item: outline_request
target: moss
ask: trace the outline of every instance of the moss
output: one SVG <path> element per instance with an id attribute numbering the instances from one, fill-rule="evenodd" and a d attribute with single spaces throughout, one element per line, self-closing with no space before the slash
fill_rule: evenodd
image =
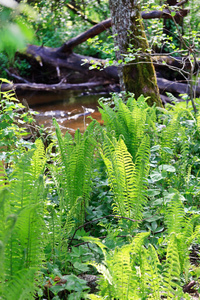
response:
<path id="1" fill-rule="evenodd" d="M 139 13 L 139 7 L 135 7 L 134 9 L 136 13 L 131 19 L 132 24 L 129 37 L 127 43 L 124 47 L 128 49 L 130 44 L 137 50 L 138 48 L 141 53 L 141 57 L 137 56 L 135 60 L 131 62 L 127 65 L 123 67 L 123 76 L 124 84 L 126 91 L 133 92 L 136 98 L 142 94 L 146 97 L 150 97 L 147 101 L 149 105 L 153 105 L 155 102 L 157 106 L 162 106 L 162 103 L 159 94 L 157 83 L 156 76 L 152 60 L 146 51 L 149 47 L 146 37 L 142 20 Z M 147 53 L 147 56 L 144 57 L 144 53 Z"/>

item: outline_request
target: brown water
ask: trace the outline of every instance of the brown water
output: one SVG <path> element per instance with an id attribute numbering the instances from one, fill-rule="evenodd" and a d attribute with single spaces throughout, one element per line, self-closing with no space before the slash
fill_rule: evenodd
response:
<path id="1" fill-rule="evenodd" d="M 19 99 L 25 98 L 31 108 L 39 113 L 36 117 L 36 119 L 41 126 L 43 123 L 46 128 L 53 128 L 52 122 L 52 118 L 55 117 L 63 133 L 67 131 L 73 133 L 78 127 L 82 133 L 91 121 L 90 117 L 95 119 L 101 123 L 101 116 L 98 110 L 98 99 L 102 97 L 102 95 L 79 95 L 73 92 L 69 92 L 65 93 L 39 93 L 29 94 L 21 96 L 18 95 Z"/>

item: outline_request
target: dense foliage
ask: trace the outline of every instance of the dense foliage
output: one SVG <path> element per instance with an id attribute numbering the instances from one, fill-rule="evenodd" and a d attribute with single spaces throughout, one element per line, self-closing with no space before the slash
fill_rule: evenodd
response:
<path id="1" fill-rule="evenodd" d="M 142 95 L 136 100 L 132 94 L 113 94 L 110 100 L 100 99 L 99 105 L 104 125 L 100 126 L 94 119 L 82 135 L 78 129 L 73 137 L 68 132 L 63 136 L 56 120 L 54 120 L 55 132 L 46 138 L 44 130 L 36 126 L 31 112 L 26 110 L 16 99 L 13 91 L 0 92 L 0 287 L 0 300 L 51 299 L 117 299 L 121 300 L 140 299 L 191 299 L 191 290 L 184 288 L 193 281 L 194 293 L 199 291 L 200 196 L 200 99 L 195 99 L 196 114 L 190 101 L 178 102 L 174 96 L 167 94 L 172 103 L 163 108 L 149 107 L 146 100 Z M 87 29 L 93 24 L 109 17 L 108 0 L 91 1 L 49 1 L 36 1 L 20 1 L 19 11 L 12 11 L 13 6 L 0 7 L 0 71 L 3 77 L 8 76 L 7 68 L 11 66 L 18 69 L 18 75 L 24 77 L 31 67 L 26 60 L 14 59 L 15 50 L 22 50 L 28 40 L 42 46 L 56 47 Z M 191 60 L 191 67 L 199 51 L 199 40 L 198 3 L 192 0 L 189 4 L 191 12 L 184 20 L 182 26 L 174 28 L 178 40 L 163 34 L 163 20 L 151 20 L 145 21 L 147 37 L 153 50 L 165 46 L 165 51 L 173 51 L 176 57 L 182 50 Z M 76 49 L 78 53 L 109 59 L 112 65 L 115 57 L 111 30 L 89 40 Z M 141 1 L 142 10 L 161 9 L 160 1 Z M 124 58 L 127 63 L 133 59 L 134 49 L 130 49 L 130 53 Z M 68 7 L 71 2 L 77 10 Z M 33 19 L 31 6 L 36 14 Z M 37 130 L 37 134 L 33 135 L 33 130 Z"/>
<path id="2" fill-rule="evenodd" d="M 184 102 L 169 105 L 164 109 L 148 106 L 143 96 L 136 101 L 132 95 L 126 95 L 126 104 L 121 100 L 122 95 L 114 95 L 108 104 L 103 98 L 99 103 L 104 123 L 102 128 L 95 120 L 90 124 L 83 135 L 77 130 L 73 138 L 68 132 L 63 136 L 55 119 L 54 121 L 56 132 L 48 147 L 44 147 L 42 139 L 38 139 L 28 148 L 17 146 L 19 137 L 11 148 L 2 149 L 6 152 L 12 153 L 7 164 L 1 161 L 0 205 L 0 247 L 1 264 L 0 273 L 0 294 L 1 299 L 27 299 L 159 299 L 163 297 L 170 299 L 190 299 L 189 294 L 183 294 L 183 286 L 194 280 L 198 291 L 199 266 L 197 253 L 194 261 L 194 255 L 198 249 L 200 225 L 199 214 L 199 170 L 200 116 L 193 113 L 192 107 Z M 12 94 L 1 93 L 2 102 L 9 111 L 9 115 L 15 111 Z M 1 126 L 0 133 L 6 139 L 6 132 L 7 128 Z M 14 129 L 18 137 L 23 131 L 17 131 L 16 124 Z M 195 99 L 199 109 L 200 100 Z M 2 109 L 1 118 L 6 115 Z M 189 256 L 193 252 L 193 260 Z"/>
<path id="3" fill-rule="evenodd" d="M 4 28 L 0 34 L 0 65 L 1 78 L 9 75 L 4 71 L 11 66 L 15 68 L 22 77 L 27 70 L 27 62 L 22 61 L 22 63 L 14 64 L 14 55 L 16 50 L 22 50 L 25 46 L 27 42 L 42 46 L 54 47 L 58 47 L 68 40 L 77 36 L 93 26 L 93 25 L 110 17 L 109 0 L 89 1 L 84 0 L 69 1 L 61 0 L 47 1 L 41 0 L 31 1 L 21 0 L 19 8 L 13 12 L 10 7 L 2 7 L 0 4 L 0 28 Z M 145 28 L 147 37 L 151 50 L 158 53 L 164 50 L 173 53 L 174 56 L 191 55 L 191 63 L 194 56 L 198 58 L 199 44 L 199 30 L 200 28 L 198 3 L 194 0 L 190 0 L 184 4 L 184 9 L 189 9 L 188 15 L 184 17 L 179 26 L 176 26 L 173 20 L 154 19 L 144 20 Z M 115 56 L 115 50 L 112 34 L 112 30 L 109 29 L 79 45 L 75 48 L 75 52 L 85 55 L 107 59 L 113 63 Z M 164 9 L 166 4 L 164 1 L 141 1 L 141 9 L 146 12 L 155 10 L 160 11 Z M 127 62 L 133 59 L 133 54 L 138 53 L 134 49 L 130 49 L 131 57 L 126 57 L 125 61 Z M 172 28 L 166 33 L 164 29 L 167 21 Z M 177 10 L 172 8 L 172 15 Z M 194 52 L 188 53 L 188 52 L 191 48 Z M 21 70 L 18 68 L 21 64 Z"/>

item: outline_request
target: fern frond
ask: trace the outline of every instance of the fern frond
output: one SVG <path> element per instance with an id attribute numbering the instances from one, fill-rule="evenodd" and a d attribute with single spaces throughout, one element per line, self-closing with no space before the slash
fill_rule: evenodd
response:
<path id="1" fill-rule="evenodd" d="M 115 105 L 115 110 L 110 108 L 109 106 L 102 103 L 100 103 L 103 109 L 100 109 L 101 114 L 106 126 L 108 136 L 110 132 L 114 132 L 116 139 L 119 139 L 120 136 L 123 136 L 126 145 L 128 150 L 132 156 L 134 163 L 140 142 L 143 137 L 146 124 L 147 114 L 147 107 L 145 110 L 143 106 L 145 100 L 141 98 L 141 103 L 135 101 L 130 98 L 127 105 L 123 103 L 122 99 L 114 99 Z"/>
<path id="2" fill-rule="evenodd" d="M 4 166 L 2 161 L 0 161 L 0 189 L 3 188 L 4 188 L 5 184 L 8 184 L 7 176 L 5 171 Z"/>
<path id="3" fill-rule="evenodd" d="M 44 169 L 46 162 L 46 156 L 44 148 L 44 145 L 41 139 L 39 139 L 35 141 L 36 148 L 32 157 L 31 162 L 31 167 L 30 171 L 32 175 L 32 180 L 34 181 L 38 179 L 39 175 L 44 173 Z"/>
<path id="4" fill-rule="evenodd" d="M 68 237 L 69 237 L 71 233 L 74 229 L 76 224 L 75 225 L 75 220 L 74 216 L 76 215 L 77 207 L 78 206 L 80 201 L 82 200 L 81 197 L 77 199 L 71 209 L 67 211 L 66 215 L 65 216 L 65 222 L 63 226 L 60 226 L 59 231 L 59 240 L 58 238 L 60 251 L 61 253 L 61 249 L 64 248 L 67 250 Z M 62 212 L 61 210 L 60 220 L 62 220 Z"/>
<path id="5" fill-rule="evenodd" d="M 167 297 L 167 299 L 174 299 L 174 289 L 178 288 L 178 284 L 180 280 L 180 273 L 181 269 L 180 264 L 178 250 L 177 239 L 175 233 L 171 233 L 170 238 L 168 242 L 166 260 L 164 274 L 164 285 Z"/>
<path id="6" fill-rule="evenodd" d="M 43 217 L 43 175 L 39 173 L 39 169 L 43 172 L 42 162 L 45 161 L 43 154 L 40 157 L 42 146 L 36 149 L 37 154 L 34 154 L 34 150 L 27 151 L 13 167 L 14 171 L 9 175 L 9 189 L 1 189 L 0 201 L 2 205 L 0 208 L 0 215 L 3 225 L 0 229 L 0 237 L 3 247 L 1 253 L 3 274 L 1 271 L 1 283 L 7 287 L 0 290 L 6 293 L 6 299 L 15 299 L 17 294 L 19 299 L 32 299 L 31 296 L 35 289 L 35 284 L 33 279 L 26 286 L 22 285 L 21 279 L 24 272 L 30 280 L 29 274 L 32 274 L 33 267 L 34 269 L 33 273 L 40 269 L 44 258 L 43 258 L 45 239 L 45 227 Z M 15 290 L 16 293 L 14 297 L 11 289 L 11 285 Z M 37 161 L 38 167 L 34 161 Z M 25 279 L 23 284 L 25 284 Z"/>
<path id="7" fill-rule="evenodd" d="M 150 244 L 148 248 L 149 249 L 143 249 L 142 257 L 141 259 L 143 267 L 144 272 L 143 276 L 143 280 L 145 281 L 146 290 L 149 290 L 148 297 L 148 299 L 160 300 L 161 296 L 162 278 L 160 273 L 160 269 L 161 265 L 156 251 L 154 247 Z"/>
<path id="8" fill-rule="evenodd" d="M 102 157 L 106 165 L 110 183 L 112 189 L 114 193 L 115 199 L 114 210 L 116 214 L 120 214 L 122 216 L 133 217 L 133 213 L 134 209 L 132 201 L 133 199 L 133 183 L 134 165 L 132 161 L 132 158 L 128 151 L 124 142 L 121 138 L 117 143 L 115 149 L 111 143 L 111 152 L 110 150 L 109 144 L 104 155 L 102 152 Z"/>
<path id="9" fill-rule="evenodd" d="M 101 295 L 111 297 L 111 299 L 130 300 L 137 300 L 141 299 L 140 294 L 139 285 L 140 287 L 140 277 L 136 273 L 136 266 L 139 264 L 138 257 L 140 257 L 141 249 L 145 239 L 150 234 L 145 232 L 146 233 L 140 233 L 135 236 L 132 243 L 128 245 L 125 245 L 120 248 L 115 248 L 115 250 L 108 253 L 105 250 L 105 245 L 100 242 L 99 239 L 88 237 L 83 238 L 84 241 L 94 242 L 96 244 L 101 248 L 104 255 L 104 264 L 97 264 L 93 262 L 88 262 L 97 269 L 100 274 L 102 274 L 104 279 L 101 279 L 99 287 L 101 291 Z"/>
<path id="10" fill-rule="evenodd" d="M 198 242 L 199 244 L 200 238 L 200 225 L 197 225 L 192 235 L 190 236 L 192 237 L 188 237 L 186 241 L 186 242 L 188 246 L 192 244 L 192 242 L 196 239 Z"/>
<path id="11" fill-rule="evenodd" d="M 183 272 L 185 272 L 186 265 L 188 269 L 190 265 L 189 251 L 189 248 L 194 240 L 196 239 L 196 235 L 197 237 L 199 233 L 199 231 L 197 227 L 194 233 L 194 225 L 195 221 L 199 219 L 199 217 L 198 215 L 194 216 L 196 215 L 189 217 L 184 216 L 184 225 L 181 232 L 177 233 L 177 239 L 180 262 L 181 270 Z"/>
<path id="12" fill-rule="evenodd" d="M 61 169 L 59 166 L 60 174 L 57 175 L 57 171 L 54 170 L 54 179 L 57 183 L 57 187 L 62 190 L 66 192 L 62 194 L 62 197 L 65 202 L 65 205 L 68 210 L 71 210 L 78 198 L 82 199 L 76 207 L 76 213 L 74 217 L 82 224 L 84 220 L 85 216 L 85 210 L 87 206 L 90 197 L 91 185 L 91 176 L 93 160 L 93 155 L 96 143 L 91 133 L 95 123 L 96 122 L 92 122 L 92 125 L 87 129 L 83 135 L 77 130 L 74 137 L 74 142 L 71 138 L 69 134 L 66 134 L 64 140 L 59 127 L 56 121 L 54 120 L 60 153 L 60 161 Z"/>
<path id="13" fill-rule="evenodd" d="M 104 265 L 102 264 L 98 264 L 91 262 L 88 263 L 88 264 L 94 267 L 95 267 L 98 272 L 98 273 L 102 274 L 105 280 L 107 280 L 110 285 L 114 284 L 113 283 L 113 279 L 110 273 L 108 268 Z"/>
<path id="14" fill-rule="evenodd" d="M 174 149 L 174 140 L 177 134 L 180 127 L 178 116 L 175 114 L 168 124 L 165 124 L 166 127 L 162 129 L 161 134 L 161 152 L 162 162 L 164 163 L 168 163 L 170 160 L 171 156 L 170 154 L 165 152 L 164 149 L 167 147 L 171 149 Z"/>
<path id="15" fill-rule="evenodd" d="M 165 222 L 167 226 L 168 233 L 169 235 L 172 233 L 178 234 L 179 233 L 182 231 L 182 226 L 184 226 L 184 219 L 185 215 L 184 206 L 182 202 L 178 193 L 179 192 L 175 193 L 174 194 L 172 197 L 165 214 Z"/>
<path id="16" fill-rule="evenodd" d="M 129 128 L 129 129 L 131 133 L 131 145 L 130 152 L 133 158 L 133 162 L 135 162 L 136 158 L 136 157 L 140 143 L 144 135 L 144 131 L 146 123 L 146 110 L 142 110 L 142 109 L 136 106 L 132 112 L 132 116 L 131 121 Z"/>
<path id="17" fill-rule="evenodd" d="M 110 253 L 109 257 L 106 261 L 109 270 L 113 279 L 113 281 L 115 288 L 116 298 L 121 300 L 134 299 L 133 296 L 135 294 L 135 290 L 137 285 L 137 281 L 133 279 L 133 272 L 132 274 L 131 264 L 130 253 L 132 249 L 131 245 L 126 245 L 120 248 L 115 248 L 114 252 Z"/>
<path id="18" fill-rule="evenodd" d="M 6 300 L 11 300 L 15 299 L 22 300 L 30 300 L 34 299 L 34 295 L 36 287 L 35 285 L 34 276 L 36 271 L 33 267 L 29 269 L 24 269 L 24 270 L 17 273 L 15 275 L 12 281 L 7 285 L 5 285 L 4 290 L 4 295 L 6 295 Z"/>
<path id="19" fill-rule="evenodd" d="M 132 242 L 131 259 L 132 268 L 133 270 L 136 264 L 137 259 L 140 255 L 141 251 L 141 249 L 144 244 L 145 239 L 150 235 L 150 232 L 144 232 L 136 234 Z"/>
<path id="20" fill-rule="evenodd" d="M 34 184 L 31 179 L 32 179 L 32 175 L 30 171 L 31 167 L 31 158 L 33 154 L 33 152 L 29 151 L 22 156 L 20 161 L 18 161 L 17 165 L 14 166 L 14 170 L 12 174 L 11 175 L 10 187 L 11 193 L 11 199 L 13 207 L 13 213 L 15 213 L 19 209 L 24 207 L 29 204 L 31 200 L 30 200 L 33 189 Z"/>
<path id="21" fill-rule="evenodd" d="M 134 180 L 134 190 L 135 214 L 135 218 L 137 219 L 141 219 L 142 215 L 142 211 L 143 207 L 146 203 L 147 199 L 146 195 L 147 183 L 147 178 L 149 170 L 149 166 L 150 148 L 150 140 L 148 136 L 146 135 L 143 139 L 139 147 L 136 157 Z"/>
<path id="22" fill-rule="evenodd" d="M 146 202 L 146 196 L 147 178 L 149 167 L 149 152 L 150 154 L 149 138 L 146 136 L 143 140 L 138 150 L 136 161 L 136 168 L 133 163 L 132 158 L 122 138 L 120 138 L 118 142 L 113 138 L 113 144 L 110 139 L 105 135 L 105 141 L 103 150 L 101 154 L 107 169 L 110 185 L 113 192 L 115 201 L 113 207 L 114 213 L 123 216 L 139 220 L 142 216 L 142 209 Z"/>

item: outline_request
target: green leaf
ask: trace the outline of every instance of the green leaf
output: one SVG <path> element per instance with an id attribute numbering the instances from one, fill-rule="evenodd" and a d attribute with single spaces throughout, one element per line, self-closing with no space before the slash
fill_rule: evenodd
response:
<path id="1" fill-rule="evenodd" d="M 167 153 L 173 155 L 173 152 L 171 148 L 167 147 L 163 147 L 162 150 Z"/>
<path id="2" fill-rule="evenodd" d="M 158 151 L 159 150 L 161 146 L 160 145 L 156 145 L 152 147 L 151 147 L 150 151 L 153 152 Z"/>
<path id="3" fill-rule="evenodd" d="M 160 194 L 160 190 L 156 189 L 150 189 L 147 191 L 147 195 L 150 197 L 151 196 L 155 196 Z"/>
<path id="4" fill-rule="evenodd" d="M 61 286 L 63 285 L 53 285 L 55 286 L 51 286 L 50 289 L 54 294 L 56 294 L 61 291 L 64 290 L 65 290 L 65 285 Z"/>
<path id="5" fill-rule="evenodd" d="M 160 165 L 159 168 L 160 171 L 165 171 L 174 173 L 175 172 L 176 172 L 175 166 L 174 168 L 172 165 Z"/>
<path id="6" fill-rule="evenodd" d="M 85 280 L 81 279 L 76 276 L 72 274 L 73 275 L 67 275 L 62 277 L 67 280 L 67 284 L 65 286 L 66 289 L 70 291 L 74 291 L 81 292 L 84 290 L 86 290 L 90 288 L 87 286 L 87 282 Z"/>
<path id="7" fill-rule="evenodd" d="M 151 225 L 152 231 L 155 232 L 157 228 L 157 224 L 156 221 L 153 221 Z"/>
<path id="8" fill-rule="evenodd" d="M 89 271 L 89 270 L 88 266 L 82 263 L 76 262 L 75 261 L 74 266 L 75 268 L 83 272 L 85 272 Z"/>
<path id="9" fill-rule="evenodd" d="M 154 182 L 156 182 L 162 180 L 164 178 L 160 172 L 154 171 L 150 174 L 151 181 L 152 180 Z"/>

